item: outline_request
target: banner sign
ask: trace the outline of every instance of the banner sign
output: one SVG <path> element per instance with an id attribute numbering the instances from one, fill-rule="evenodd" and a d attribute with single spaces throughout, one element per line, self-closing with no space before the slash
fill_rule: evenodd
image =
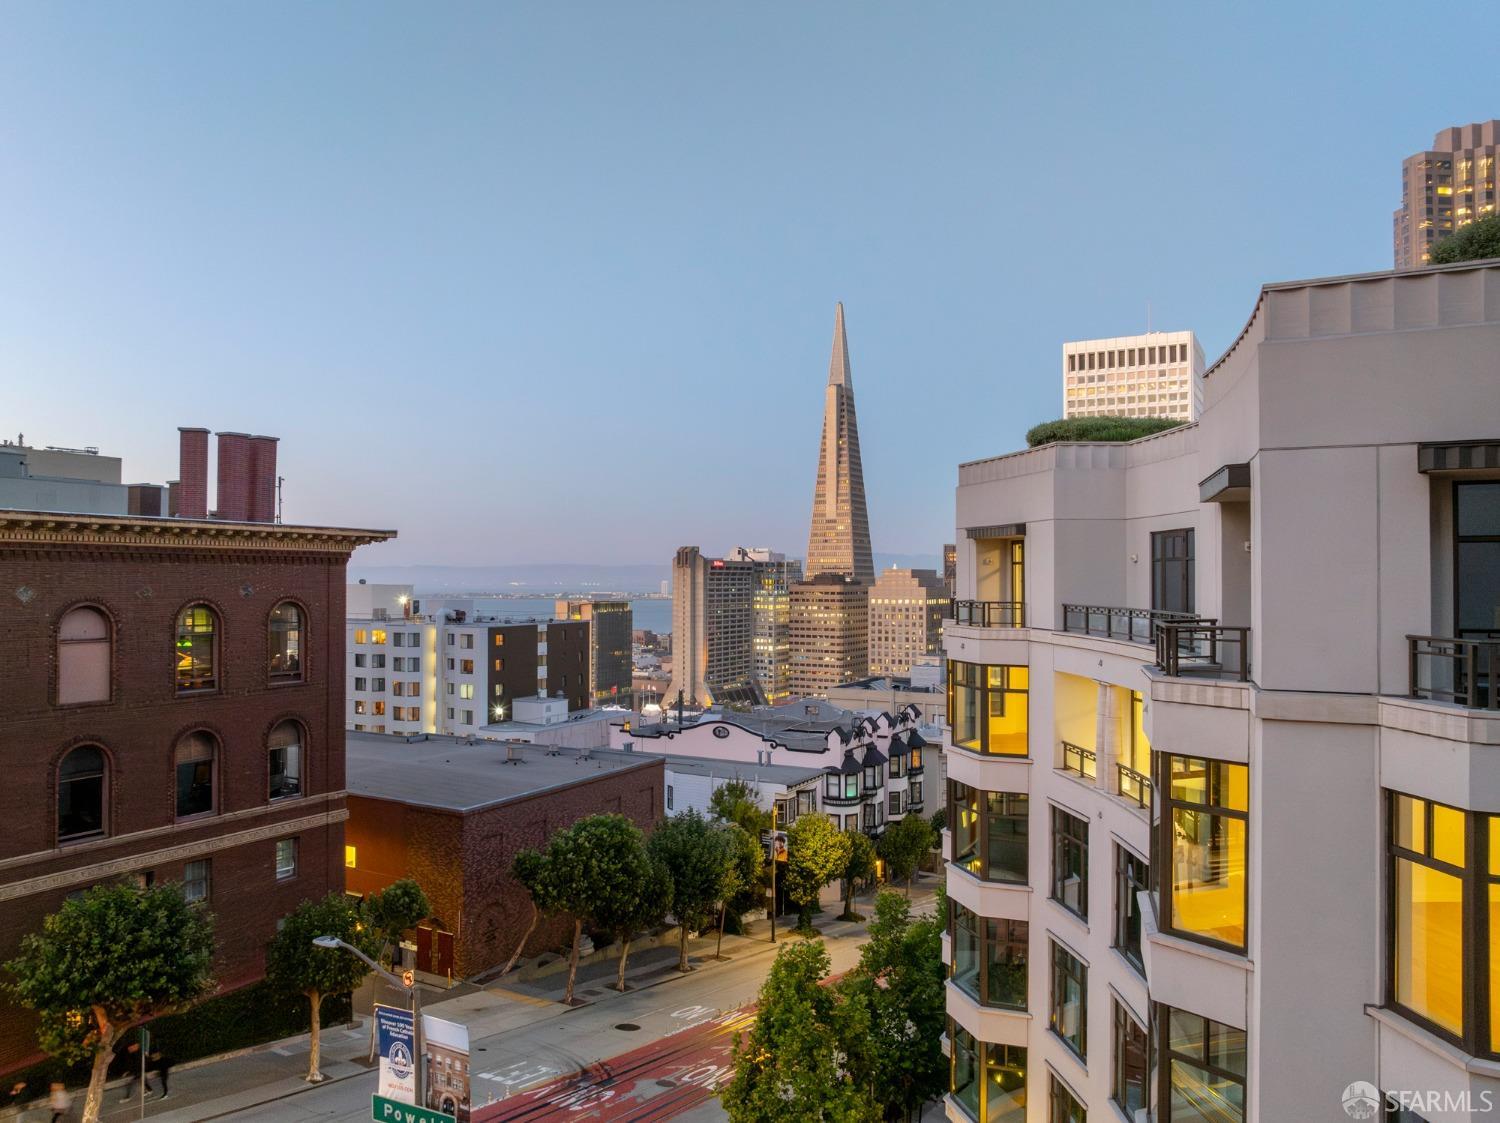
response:
<path id="1" fill-rule="evenodd" d="M 426 1106 L 440 1111 L 456 1119 L 458 1123 L 469 1123 L 471 1108 L 470 1071 L 470 1046 L 468 1030 L 465 1025 L 424 1014 L 421 1018 L 426 1064 L 425 1096 Z"/>
<path id="2" fill-rule="evenodd" d="M 379 1061 L 378 1098 L 408 1104 L 416 1104 L 416 1062 L 415 1027 L 412 1012 L 376 1004 L 374 1010 Z"/>
<path id="3" fill-rule="evenodd" d="M 399 1103 L 376 1094 L 372 1099 L 372 1120 L 376 1123 L 455 1123 L 454 1116 L 406 1103 Z"/>

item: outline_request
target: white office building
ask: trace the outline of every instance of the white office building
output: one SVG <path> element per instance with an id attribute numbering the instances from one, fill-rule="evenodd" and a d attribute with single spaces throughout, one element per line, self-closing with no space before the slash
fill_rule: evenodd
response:
<path id="1" fill-rule="evenodd" d="M 1196 419 L 1202 407 L 1201 375 L 1204 368 L 1204 353 L 1191 330 L 1069 342 L 1063 345 L 1062 374 L 1065 418 L 1098 416 L 1159 417 L 1186 420 Z"/>
<path id="2" fill-rule="evenodd" d="M 1500 1109 L 1500 262 L 1266 285 L 1242 333 L 1204 376 L 1200 421 L 1130 443 L 1059 443 L 960 465 L 957 505 L 959 620 L 947 621 L 949 829 L 944 838 L 951 925 L 945 943 L 952 1080 L 945 1111 L 958 1122 L 1305 1123 L 1346 1118 L 1467 1123 Z M 985 572 L 1011 571 L 1005 599 L 1024 601 L 1024 613 L 976 609 Z"/>

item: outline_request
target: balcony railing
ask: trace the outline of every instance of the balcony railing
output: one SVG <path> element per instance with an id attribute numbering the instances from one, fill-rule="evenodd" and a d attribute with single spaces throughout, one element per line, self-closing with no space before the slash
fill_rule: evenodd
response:
<path id="1" fill-rule="evenodd" d="M 1168 623 L 1215 625 L 1217 619 L 1200 617 L 1192 614 L 1125 607 L 1070 604 L 1062 604 L 1063 631 L 1080 633 L 1144 644 L 1154 644 L 1157 626 Z"/>
<path id="2" fill-rule="evenodd" d="M 1149 777 L 1124 764 L 1116 764 L 1119 789 L 1121 796 L 1134 800 L 1140 808 L 1149 807 L 1151 800 L 1152 782 Z"/>
<path id="3" fill-rule="evenodd" d="M 1062 740 L 1063 758 L 1063 770 L 1073 772 L 1082 777 L 1093 778 L 1097 776 L 1097 752 Z"/>
<path id="4" fill-rule="evenodd" d="M 955 599 L 950 602 L 950 615 L 956 624 L 985 627 L 1024 627 L 1024 601 L 984 601 Z"/>
<path id="5" fill-rule="evenodd" d="M 1497 677 L 1500 673 L 1500 637 L 1477 639 L 1408 635 L 1409 667 L 1409 697 L 1445 701 L 1460 706 L 1500 711 L 1500 690 L 1497 686 Z"/>
<path id="6" fill-rule="evenodd" d="M 1169 676 L 1200 675 L 1248 680 L 1250 667 L 1250 628 L 1200 623 L 1162 623 L 1156 626 L 1155 638 L 1156 666 Z"/>

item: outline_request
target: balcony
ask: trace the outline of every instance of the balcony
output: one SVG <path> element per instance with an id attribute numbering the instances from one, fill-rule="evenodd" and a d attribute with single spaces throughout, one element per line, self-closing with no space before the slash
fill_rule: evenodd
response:
<path id="1" fill-rule="evenodd" d="M 1124 764 L 1116 764 L 1119 794 L 1123 797 L 1132 800 L 1141 808 L 1147 808 L 1151 803 L 1152 781 L 1148 776 Z"/>
<path id="2" fill-rule="evenodd" d="M 1097 755 L 1095 751 L 1062 740 L 1063 764 L 1063 771 L 1070 772 L 1087 779 L 1094 779 L 1097 774 Z"/>
<path id="3" fill-rule="evenodd" d="M 1157 627 L 1164 624 L 1192 624 L 1215 625 L 1217 620 L 1183 613 L 1123 607 L 1069 604 L 1062 606 L 1063 631 L 1150 645 L 1154 644 Z"/>
<path id="4" fill-rule="evenodd" d="M 1155 661 L 1157 668 L 1170 677 L 1200 675 L 1213 678 L 1229 678 L 1244 682 L 1249 680 L 1250 660 L 1250 628 L 1199 622 L 1187 623 L 1160 623 L 1155 628 Z"/>
<path id="5" fill-rule="evenodd" d="M 1497 687 L 1496 675 L 1500 670 L 1500 636 L 1478 639 L 1408 635 L 1409 697 L 1447 702 L 1457 706 L 1495 711 L 1500 710 L 1500 691 Z"/>
<path id="6" fill-rule="evenodd" d="M 950 601 L 950 618 L 959 625 L 993 628 L 1019 628 L 1025 626 L 1024 601 L 982 601 L 957 599 Z"/>

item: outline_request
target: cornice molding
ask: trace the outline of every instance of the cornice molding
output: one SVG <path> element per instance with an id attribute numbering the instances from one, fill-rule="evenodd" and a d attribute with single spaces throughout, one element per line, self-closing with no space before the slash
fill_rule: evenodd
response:
<path id="1" fill-rule="evenodd" d="M 163 518 L 151 518 L 0 510 L 0 547 L 102 547 L 182 550 L 195 549 L 229 549 L 265 552 L 296 552 L 346 555 L 359 546 L 395 538 L 396 531 Z"/>

